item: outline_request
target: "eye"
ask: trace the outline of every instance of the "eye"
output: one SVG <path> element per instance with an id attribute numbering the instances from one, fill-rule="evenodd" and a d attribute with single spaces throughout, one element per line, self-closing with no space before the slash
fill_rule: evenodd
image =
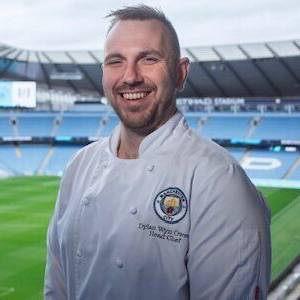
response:
<path id="1" fill-rule="evenodd" d="M 123 62 L 119 59 L 111 59 L 113 60 L 109 60 L 105 62 L 105 65 L 110 66 L 118 66 Z"/>
<path id="2" fill-rule="evenodd" d="M 147 56 L 143 58 L 143 62 L 146 64 L 153 64 L 157 62 L 158 60 L 158 58 L 153 56 Z"/>

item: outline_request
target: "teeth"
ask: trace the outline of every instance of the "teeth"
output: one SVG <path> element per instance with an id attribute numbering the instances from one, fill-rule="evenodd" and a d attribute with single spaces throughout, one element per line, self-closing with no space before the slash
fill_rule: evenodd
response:
<path id="1" fill-rule="evenodd" d="M 148 93 L 146 92 L 136 92 L 134 93 L 123 93 L 123 97 L 126 99 L 131 100 L 135 100 L 143 98 L 146 96 L 147 96 Z"/>

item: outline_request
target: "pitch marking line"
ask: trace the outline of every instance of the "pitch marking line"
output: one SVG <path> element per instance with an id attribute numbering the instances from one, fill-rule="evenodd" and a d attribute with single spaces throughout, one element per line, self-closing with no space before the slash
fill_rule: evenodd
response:
<path id="1" fill-rule="evenodd" d="M 283 214 L 287 211 L 291 209 L 293 206 L 297 205 L 298 201 L 300 200 L 300 196 L 297 196 L 297 197 L 293 199 L 290 203 L 278 212 L 272 217 L 272 222 L 273 222 L 277 219 Z"/>
<path id="2" fill-rule="evenodd" d="M 1 286 L 0 289 L 0 298 L 4 298 L 3 297 L 8 295 L 14 292 L 15 292 L 15 288 L 11 287 L 12 288 Z"/>

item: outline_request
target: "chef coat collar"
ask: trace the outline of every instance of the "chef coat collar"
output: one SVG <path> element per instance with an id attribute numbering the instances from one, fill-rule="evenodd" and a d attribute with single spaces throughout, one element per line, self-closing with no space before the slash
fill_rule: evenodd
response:
<path id="1" fill-rule="evenodd" d="M 167 122 L 147 136 L 143 139 L 139 147 L 139 158 L 140 158 L 148 153 L 151 153 L 165 142 L 180 123 L 184 121 L 184 117 L 180 111 L 177 111 L 174 116 L 171 117 Z M 120 136 L 121 124 L 118 124 L 116 128 L 113 131 L 109 139 L 109 144 L 110 152 L 115 156 L 117 156 L 117 150 L 119 143 Z"/>

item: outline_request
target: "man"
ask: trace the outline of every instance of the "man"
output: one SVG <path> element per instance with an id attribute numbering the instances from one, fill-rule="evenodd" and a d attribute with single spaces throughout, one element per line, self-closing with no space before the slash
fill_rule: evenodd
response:
<path id="1" fill-rule="evenodd" d="M 84 148 L 71 160 L 63 176 L 54 215 L 48 233 L 48 254 L 45 283 L 45 299 L 157 300 L 236 299 L 265 299 L 269 280 L 270 266 L 269 213 L 262 198 L 236 161 L 222 148 L 211 142 L 198 137 L 187 125 L 181 113 L 177 111 L 175 103 L 176 92 L 182 88 L 187 75 L 189 62 L 187 58 L 181 58 L 176 32 L 171 24 L 161 12 L 143 5 L 120 9 L 110 14 L 113 19 L 107 35 L 103 68 L 103 86 L 106 96 L 122 121 L 109 138 L 104 138 Z"/>

